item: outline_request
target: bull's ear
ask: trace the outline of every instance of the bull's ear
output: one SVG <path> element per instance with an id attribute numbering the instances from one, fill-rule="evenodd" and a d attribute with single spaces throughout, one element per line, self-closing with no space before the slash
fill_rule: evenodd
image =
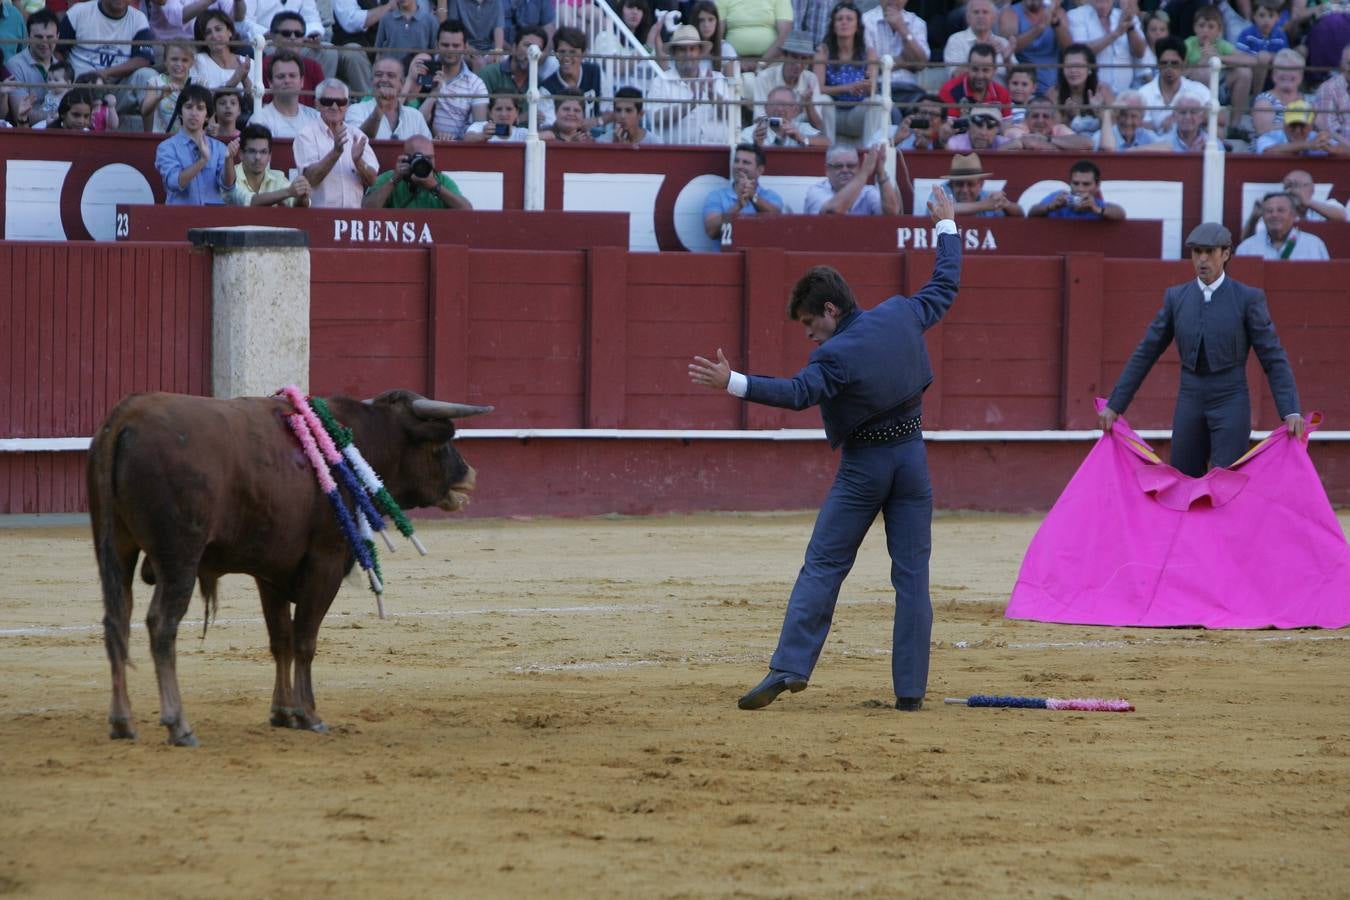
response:
<path id="1" fill-rule="evenodd" d="M 410 390 L 398 389 L 384 391 L 373 398 L 362 400 L 366 405 L 410 405 L 414 402 L 424 400 L 423 396 Z"/>

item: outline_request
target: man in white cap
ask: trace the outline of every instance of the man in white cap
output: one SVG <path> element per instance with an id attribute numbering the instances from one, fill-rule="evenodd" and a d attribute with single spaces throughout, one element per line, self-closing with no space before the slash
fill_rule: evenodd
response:
<path id="1" fill-rule="evenodd" d="M 985 180 L 992 174 L 985 172 L 977 153 L 957 154 L 953 157 L 943 190 L 953 198 L 955 214 L 985 217 L 1024 217 L 1024 212 L 1018 204 L 1010 200 L 1003 191 L 984 191 Z"/>
<path id="2" fill-rule="evenodd" d="M 1119 414 L 1123 414 L 1154 363 L 1175 337 L 1181 364 L 1180 388 L 1173 420 L 1170 463 L 1183 474 L 1197 478 L 1204 476 L 1210 464 L 1222 468 L 1232 464 L 1249 449 L 1251 416 L 1245 365 L 1253 348 L 1267 376 L 1279 412 L 1293 438 L 1302 439 L 1306 431 L 1292 369 L 1271 320 L 1264 292 L 1226 277 L 1224 269 L 1231 255 L 1231 233 L 1219 223 L 1202 223 L 1187 238 L 1197 279 L 1167 289 L 1160 311 L 1128 361 L 1099 418 L 1102 430 L 1110 430 Z"/>
<path id="3" fill-rule="evenodd" d="M 717 71 L 702 72 L 700 63 L 711 47 L 701 39 L 695 27 L 681 24 L 666 45 L 673 60 L 673 68 L 664 70 L 653 80 L 644 103 L 661 143 L 690 144 L 727 144 L 730 136 L 730 95 L 725 78 Z"/>

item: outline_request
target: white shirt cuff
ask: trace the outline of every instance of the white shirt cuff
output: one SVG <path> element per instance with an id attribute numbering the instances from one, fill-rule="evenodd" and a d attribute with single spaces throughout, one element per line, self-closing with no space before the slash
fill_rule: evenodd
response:
<path id="1" fill-rule="evenodd" d="M 935 228 L 935 232 L 939 235 L 947 234 L 954 235 L 959 233 L 953 220 L 949 219 L 944 219 L 937 222 Z"/>
<path id="2" fill-rule="evenodd" d="M 730 373 L 727 389 L 728 393 L 740 398 L 744 398 L 748 392 L 748 378 L 744 374 L 734 371 Z"/>

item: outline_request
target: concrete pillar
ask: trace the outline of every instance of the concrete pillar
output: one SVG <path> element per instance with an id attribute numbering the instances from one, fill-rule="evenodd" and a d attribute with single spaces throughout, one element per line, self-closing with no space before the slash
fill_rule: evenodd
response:
<path id="1" fill-rule="evenodd" d="M 307 234 L 299 229 L 253 226 L 190 229 L 188 236 L 193 246 L 209 248 L 213 255 L 212 278 L 212 393 L 214 397 L 266 396 L 291 383 L 307 393 L 310 357 L 310 262 Z"/>

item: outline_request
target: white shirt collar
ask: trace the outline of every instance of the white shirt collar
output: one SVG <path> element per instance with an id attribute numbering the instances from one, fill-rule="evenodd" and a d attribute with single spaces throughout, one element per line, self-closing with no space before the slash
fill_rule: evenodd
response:
<path id="1" fill-rule="evenodd" d="M 1212 284 L 1207 285 L 1197 278 L 1197 284 L 1202 292 L 1203 298 L 1206 303 L 1210 302 L 1212 296 L 1221 286 L 1224 283 L 1226 276 L 1222 271 Z"/>

